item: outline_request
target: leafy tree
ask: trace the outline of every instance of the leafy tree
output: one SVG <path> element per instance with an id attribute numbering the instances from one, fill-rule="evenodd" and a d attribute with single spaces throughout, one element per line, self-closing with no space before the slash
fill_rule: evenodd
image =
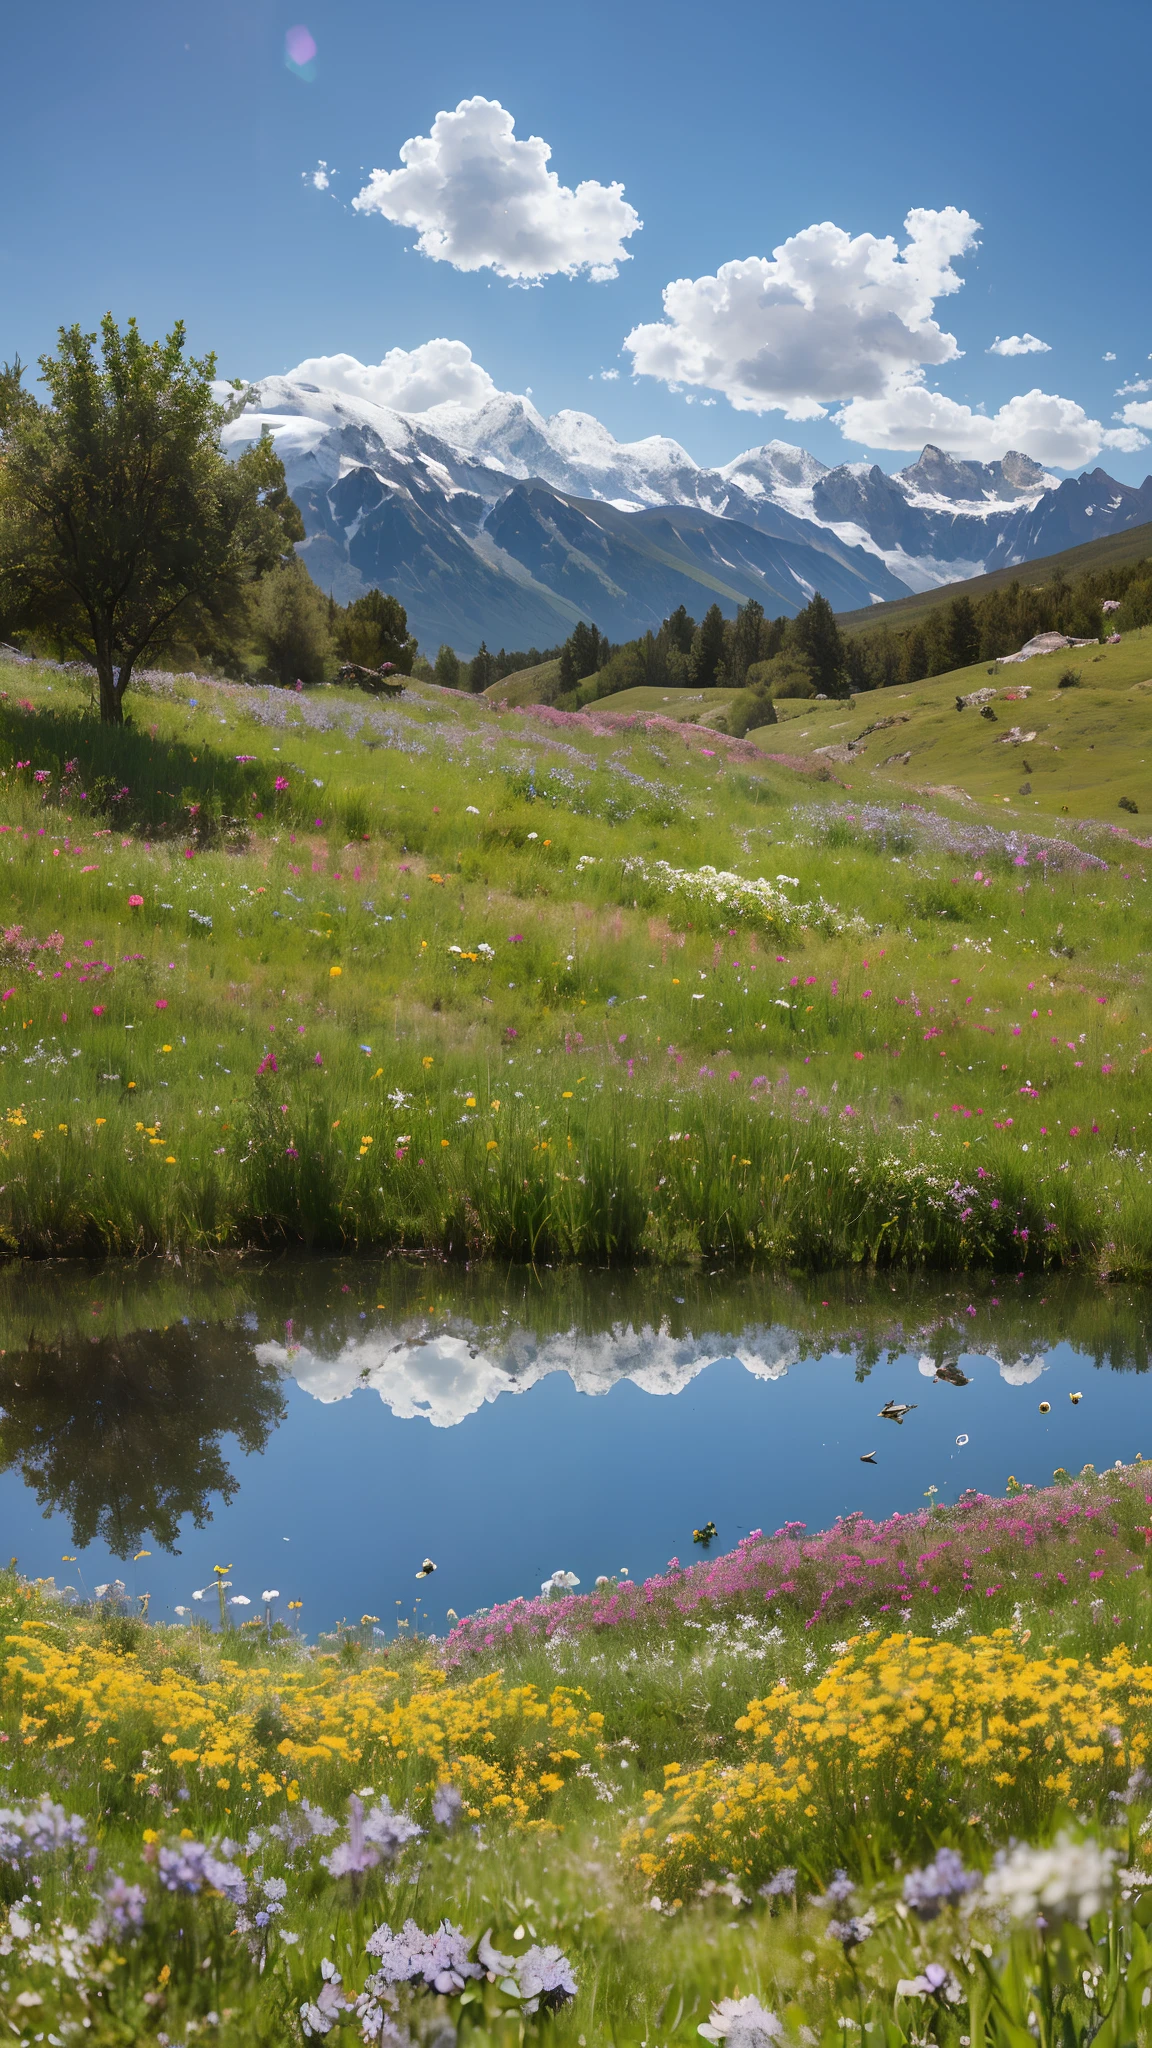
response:
<path id="1" fill-rule="evenodd" d="M 454 650 L 448 644 L 442 644 L 438 651 L 434 666 L 435 681 L 444 687 L 455 689 L 461 688 L 461 664 Z"/>
<path id="2" fill-rule="evenodd" d="M 468 689 L 475 694 L 483 693 L 496 679 L 495 670 L 495 659 L 482 640 L 479 650 L 468 667 Z"/>
<path id="3" fill-rule="evenodd" d="M 948 607 L 945 626 L 946 666 L 942 672 L 972 665 L 980 659 L 980 629 L 973 603 L 969 596 L 962 593 L 955 598 Z"/>
<path id="4" fill-rule="evenodd" d="M 258 585 L 252 609 L 252 631 L 277 682 L 286 687 L 298 680 L 308 683 L 322 681 L 332 649 L 327 599 L 313 582 L 303 562 L 294 557 L 276 566 Z"/>
<path id="5" fill-rule="evenodd" d="M 810 659 L 790 648 L 768 660 L 754 664 L 748 671 L 745 684 L 751 689 L 762 689 L 777 700 L 810 698 L 816 694 L 816 682 L 814 669 Z"/>
<path id="6" fill-rule="evenodd" d="M 714 687 L 725 655 L 725 621 L 718 604 L 712 604 L 693 636 L 691 655 L 692 680 L 695 686 L 705 688 Z"/>
<path id="7" fill-rule="evenodd" d="M 18 1472 L 45 1512 L 65 1514 L 77 1547 L 101 1540 L 118 1557 L 130 1556 L 147 1539 L 176 1551 L 184 1517 L 202 1529 L 213 1515 L 213 1495 L 228 1503 L 239 1488 L 223 1451 L 227 1439 L 249 1455 L 261 1452 L 286 1409 L 276 1366 L 257 1363 L 251 1345 L 238 1343 L 224 1325 L 189 1328 L 176 1324 L 159 1340 L 154 1330 L 136 1330 L 111 1338 L 29 1345 L 0 1357 L 0 1395 L 4 1416 L 0 1441 L 0 1469 Z"/>
<path id="8" fill-rule="evenodd" d="M 219 430 L 232 413 L 214 397 L 215 357 L 187 357 L 183 322 L 162 342 L 145 343 L 132 319 L 122 333 L 109 313 L 102 322 L 99 360 L 94 336 L 75 326 L 60 330 L 57 355 L 40 358 L 49 403 L 25 393 L 13 366 L 0 395 L 0 587 L 17 620 L 97 667 L 102 720 L 119 725 L 134 668 L 145 655 L 238 613 L 246 585 L 269 569 L 304 531 L 270 438 L 264 438 L 232 464 L 222 453 Z"/>
<path id="9" fill-rule="evenodd" d="M 605 636 L 601 635 L 594 623 L 579 621 L 561 650 L 559 684 L 561 694 L 571 691 L 584 679 L 597 673 L 609 657 L 610 648 Z"/>
<path id="10" fill-rule="evenodd" d="M 758 681 L 738 692 L 728 705 L 724 721 L 728 734 L 737 738 L 743 738 L 749 731 L 778 722 L 774 702 L 763 682 Z"/>
<path id="11" fill-rule="evenodd" d="M 818 591 L 794 620 L 789 638 L 792 645 L 810 661 L 818 690 L 832 697 L 846 694 L 845 656 L 843 639 L 830 604 Z"/>
<path id="12" fill-rule="evenodd" d="M 687 614 L 685 606 L 681 605 L 664 620 L 661 630 L 661 634 L 672 648 L 684 656 L 690 655 L 696 627 L 695 621 Z"/>
<path id="13" fill-rule="evenodd" d="M 766 623 L 763 607 L 757 600 L 751 599 L 737 611 L 736 618 L 728 632 L 726 662 L 729 680 L 737 684 L 743 684 L 749 666 L 760 660 L 762 655 L 761 642 Z"/>
<path id="14" fill-rule="evenodd" d="M 405 607 L 394 597 L 374 588 L 350 602 L 338 616 L 334 636 L 337 650 L 344 659 L 374 669 L 387 662 L 400 672 L 411 675 L 418 642 L 409 634 Z"/>

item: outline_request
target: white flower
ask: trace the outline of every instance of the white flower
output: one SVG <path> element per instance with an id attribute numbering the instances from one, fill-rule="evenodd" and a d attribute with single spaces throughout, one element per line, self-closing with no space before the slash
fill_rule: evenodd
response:
<path id="1" fill-rule="evenodd" d="M 398 1087 L 390 1091 L 388 1098 L 394 1108 L 398 1110 L 404 1107 L 410 1098 Z"/>
<path id="2" fill-rule="evenodd" d="M 475 815 L 480 815 L 478 807 L 471 805 L 465 807 L 466 814 Z"/>
<path id="3" fill-rule="evenodd" d="M 558 1570 L 541 1584 L 541 1593 L 546 1595 L 574 1590 L 580 1583 L 578 1577 L 570 1572 Z"/>
<path id="4" fill-rule="evenodd" d="M 756 1997 L 751 1995 L 741 1999 L 724 1999 L 714 2004 L 710 2021 L 699 2025 L 697 2032 L 711 2043 L 727 2042 L 730 2048 L 769 2048 L 769 2044 L 783 2035 L 783 2028 L 778 2018 L 762 2006 Z"/>
<path id="5" fill-rule="evenodd" d="M 1090 1841 L 1074 1842 L 1067 1833 L 1061 1833 L 1049 1849 L 1035 1849 L 1025 1844 L 1000 1855 L 982 1890 L 987 1902 L 1004 1905 L 1015 1918 L 1032 1918 L 1042 1913 L 1047 1917 L 1067 1917 L 1085 1923 L 1106 1904 L 1112 1893 L 1118 1853 Z"/>

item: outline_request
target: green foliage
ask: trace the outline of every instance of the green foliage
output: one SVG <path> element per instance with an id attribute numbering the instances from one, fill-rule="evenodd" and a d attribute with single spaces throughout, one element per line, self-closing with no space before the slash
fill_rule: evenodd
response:
<path id="1" fill-rule="evenodd" d="M 1019 651 L 1026 641 L 1040 632 L 1058 631 L 1072 638 L 1099 639 L 1113 625 L 1123 633 L 1152 623 L 1152 580 L 1147 559 L 1087 569 L 1070 580 L 1060 568 L 1048 581 L 1029 582 L 1027 567 L 1008 584 L 999 584 L 975 596 L 962 592 L 909 625 L 863 626 L 846 640 L 848 678 L 854 691 L 909 683 Z M 1105 600 L 1119 601 L 1119 612 L 1105 615 L 1101 609 Z"/>
<path id="2" fill-rule="evenodd" d="M 275 682 L 289 688 L 297 679 L 306 683 L 322 682 L 332 650 L 328 601 L 312 580 L 303 562 L 294 556 L 273 568 L 256 587 L 251 609 L 251 629 Z"/>
<path id="3" fill-rule="evenodd" d="M 482 639 L 478 652 L 468 666 L 468 689 L 474 694 L 481 694 L 496 680 L 495 660 Z"/>
<path id="4" fill-rule="evenodd" d="M 747 681 L 751 687 L 762 689 L 778 700 L 794 700 L 814 697 L 816 693 L 816 677 L 813 665 L 806 655 L 790 648 L 767 660 L 756 663 L 748 672 Z"/>
<path id="5" fill-rule="evenodd" d="M 353 600 L 338 614 L 333 635 L 337 651 L 343 659 L 374 669 L 386 663 L 402 673 L 411 674 L 418 643 L 409 633 L 405 609 L 395 597 L 374 588 Z"/>
<path id="6" fill-rule="evenodd" d="M 182 322 L 162 342 L 144 343 L 133 320 L 122 333 L 109 314 L 102 321 L 100 359 L 95 336 L 75 327 L 60 330 L 58 354 L 40 359 L 49 403 L 22 396 L 9 371 L 0 480 L 0 587 L 5 607 L 19 622 L 96 665 L 102 719 L 118 724 L 135 665 L 177 639 L 219 628 L 238 613 L 246 584 L 272 566 L 299 529 L 299 515 L 284 489 L 283 469 L 269 442 L 262 441 L 231 464 L 220 451 L 219 430 L 229 413 L 213 397 L 215 358 L 187 358 Z"/>
<path id="7" fill-rule="evenodd" d="M 691 680 L 697 688 L 711 688 L 723 679 L 722 673 L 725 653 L 725 620 L 718 604 L 714 603 L 707 612 L 693 636 L 690 659 L 691 667 Z"/>
<path id="8" fill-rule="evenodd" d="M 777 715 L 770 691 L 758 678 L 736 694 L 729 704 L 724 715 L 725 728 L 732 737 L 741 738 L 754 728 L 776 724 Z"/>
<path id="9" fill-rule="evenodd" d="M 797 614 L 789 629 L 789 645 L 805 657 L 811 666 L 818 695 L 838 696 L 847 694 L 844 643 L 829 601 L 817 592 L 803 610 Z"/>
<path id="10" fill-rule="evenodd" d="M 456 689 L 462 687 L 462 670 L 460 661 L 453 649 L 448 644 L 442 644 L 438 651 L 434 666 L 435 681 L 443 687 Z"/>
<path id="11" fill-rule="evenodd" d="M 595 674 L 609 658 L 611 650 L 608 642 L 595 625 L 579 621 L 560 652 L 559 688 L 562 695 L 571 692 L 580 681 Z"/>

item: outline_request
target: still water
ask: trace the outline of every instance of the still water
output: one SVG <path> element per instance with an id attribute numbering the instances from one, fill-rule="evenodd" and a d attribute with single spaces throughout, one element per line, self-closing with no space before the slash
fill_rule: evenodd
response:
<path id="1" fill-rule="evenodd" d="M 536 1590 L 555 1569 L 572 1570 L 587 1589 L 599 1573 L 646 1574 L 693 1555 L 692 1529 L 714 1520 L 721 1550 L 752 1529 L 798 1519 L 815 1528 L 852 1509 L 907 1512 L 971 1486 L 1000 1493 L 1010 1473 L 1025 1482 L 1152 1452 L 1148 1290 L 1065 1278 L 802 1279 L 502 1270 L 296 1259 L 197 1266 L 44 1266 L 0 1272 L 0 1543 L 24 1571 L 85 1593 L 117 1577 L 160 1618 L 182 1605 L 213 1619 L 216 1599 L 192 1603 L 221 1563 L 254 1617 L 266 1588 L 303 1603 L 298 1619 L 308 1635 L 368 1613 L 390 1634 L 401 1618 L 442 1634 L 457 1613 Z M 878 1415 L 887 1401 L 914 1404 L 899 1425 Z M 438 1571 L 417 1580 L 425 1555 Z"/>

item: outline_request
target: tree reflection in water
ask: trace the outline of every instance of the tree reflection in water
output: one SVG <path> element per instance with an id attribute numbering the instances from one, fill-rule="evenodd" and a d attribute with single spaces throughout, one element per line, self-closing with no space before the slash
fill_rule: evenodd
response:
<path id="1" fill-rule="evenodd" d="M 230 1502 L 240 1485 L 224 1458 L 220 1439 L 232 1434 L 245 1455 L 261 1451 L 286 1410 L 277 1369 L 259 1364 L 243 1331 L 205 1323 L 134 1330 L 124 1335 L 43 1344 L 31 1338 L 24 1350 L 0 1357 L 0 1469 L 18 1470 L 47 1515 L 59 1511 L 68 1516 L 77 1548 L 100 1538 L 117 1557 L 128 1557 L 146 1538 L 174 1552 L 182 1518 L 189 1515 L 198 1529 L 211 1518 L 210 1497 Z"/>

